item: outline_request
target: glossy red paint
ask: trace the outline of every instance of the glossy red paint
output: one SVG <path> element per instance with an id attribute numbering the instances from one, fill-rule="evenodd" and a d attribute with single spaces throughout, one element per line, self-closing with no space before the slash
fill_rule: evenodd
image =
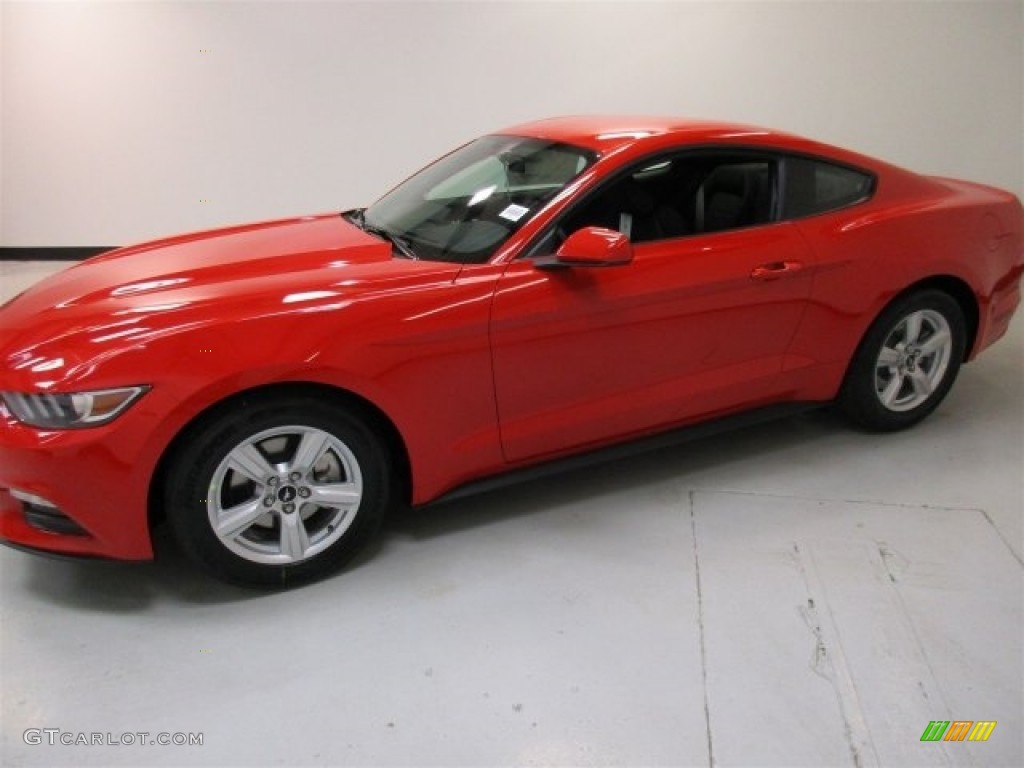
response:
<path id="1" fill-rule="evenodd" d="M 570 235 L 557 252 L 557 260 L 552 264 L 566 266 L 622 266 L 631 262 L 633 257 L 632 247 L 629 238 L 623 233 L 598 227 L 585 227 Z"/>
<path id="2" fill-rule="evenodd" d="M 772 402 L 780 397 L 778 374 L 784 354 L 802 316 L 809 295 L 813 268 L 795 279 L 763 284 L 749 279 L 758 264 L 795 256 L 812 265 L 814 256 L 791 223 L 770 227 L 636 245 L 633 264 L 619 269 L 539 272 L 527 262 L 514 262 L 503 273 L 494 296 L 492 326 L 495 383 L 506 459 L 516 461 L 562 452 L 580 444 L 597 445 L 619 436 L 643 434 L 699 417 Z"/>
<path id="3" fill-rule="evenodd" d="M 410 466 L 412 503 L 423 504 L 466 482 L 549 459 L 770 403 L 833 400 L 865 329 L 894 297 L 924 281 L 937 281 L 962 300 L 974 330 L 968 352 L 971 358 L 1004 334 L 1019 301 L 1024 259 L 1024 215 L 1011 194 L 964 182 L 924 177 L 851 152 L 759 128 L 663 118 L 592 118 L 545 120 L 508 129 L 505 134 L 544 137 L 592 149 L 601 157 L 508 240 L 488 263 L 464 265 L 393 258 L 390 245 L 331 214 L 203 232 L 113 251 L 52 276 L 0 310 L 0 392 L 71 392 L 145 384 L 152 390 L 104 427 L 41 431 L 0 415 L 0 539 L 42 550 L 130 559 L 151 558 L 149 503 L 168 447 L 210 409 L 264 387 L 317 386 L 325 396 L 357 399 L 394 426 Z M 876 190 L 868 201 L 829 213 L 738 230 L 633 244 L 631 264 L 606 268 L 543 270 L 518 255 L 578 199 L 625 167 L 664 150 L 688 147 L 730 147 L 807 154 L 862 169 L 877 176 Z M 49 499 L 87 532 L 78 536 L 49 533 L 29 525 L 11 488 Z"/>

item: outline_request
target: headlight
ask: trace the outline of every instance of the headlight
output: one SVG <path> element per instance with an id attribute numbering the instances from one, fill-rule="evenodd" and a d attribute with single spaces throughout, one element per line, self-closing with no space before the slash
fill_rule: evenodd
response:
<path id="1" fill-rule="evenodd" d="M 1 392 L 0 396 L 5 406 L 16 419 L 30 426 L 47 429 L 66 429 L 101 425 L 114 419 L 150 388 L 145 386 L 136 386 L 77 393 L 26 393 Z"/>

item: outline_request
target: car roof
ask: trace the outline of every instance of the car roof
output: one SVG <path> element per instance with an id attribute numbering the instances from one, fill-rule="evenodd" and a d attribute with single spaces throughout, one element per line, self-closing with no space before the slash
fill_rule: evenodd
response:
<path id="1" fill-rule="evenodd" d="M 606 150 L 659 137 L 671 137 L 693 143 L 701 143 L 720 140 L 757 137 L 777 140 L 771 143 L 786 143 L 799 137 L 758 126 L 719 121 L 661 116 L 634 116 L 585 115 L 557 117 L 523 123 L 505 129 L 497 133 L 530 136 L 544 138 L 597 150 Z"/>
<path id="2" fill-rule="evenodd" d="M 798 135 L 755 125 L 711 120 L 663 116 L 581 115 L 557 117 L 523 123 L 495 132 L 500 134 L 536 137 L 587 148 L 604 155 L 620 150 L 655 151 L 669 146 L 723 144 L 754 146 L 821 156 L 851 165 L 876 171 L 905 172 L 877 159 L 829 144 L 805 138 Z"/>

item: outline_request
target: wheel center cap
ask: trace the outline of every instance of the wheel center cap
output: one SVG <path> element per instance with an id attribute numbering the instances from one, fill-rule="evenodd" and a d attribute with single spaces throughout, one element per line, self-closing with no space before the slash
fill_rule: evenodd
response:
<path id="1" fill-rule="evenodd" d="M 917 364 L 921 355 L 921 350 L 915 347 L 910 347 L 906 352 L 906 356 L 905 363 L 908 370 L 912 372 L 916 371 Z"/>
<path id="2" fill-rule="evenodd" d="M 277 493 L 278 500 L 283 503 L 293 502 L 297 495 L 297 490 L 292 485 L 285 485 L 280 487 Z"/>

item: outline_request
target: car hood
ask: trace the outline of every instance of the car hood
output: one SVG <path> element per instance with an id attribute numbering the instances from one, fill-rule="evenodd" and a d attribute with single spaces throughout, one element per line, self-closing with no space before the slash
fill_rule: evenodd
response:
<path id="1" fill-rule="evenodd" d="M 15 306 L 19 314 L 34 314 L 55 306 L 63 308 L 143 295 L 150 301 L 157 295 L 177 292 L 185 288 L 216 287 L 231 291 L 244 287 L 248 281 L 334 266 L 390 261 L 391 245 L 367 234 L 335 214 L 272 221 L 188 234 L 144 243 L 107 252 L 47 278 L 21 295 Z"/>
<path id="2" fill-rule="evenodd" d="M 392 292 L 413 285 L 454 279 L 459 265 L 410 261 L 393 257 L 391 244 L 357 228 L 336 213 L 260 223 L 184 235 L 110 251 L 46 278 L 0 309 L 0 369 L 13 374 L 37 367 L 59 354 L 66 365 L 85 364 L 101 350 L 110 352 L 114 346 L 139 345 L 179 329 L 222 324 L 256 317 L 335 308 L 375 292 Z"/>

